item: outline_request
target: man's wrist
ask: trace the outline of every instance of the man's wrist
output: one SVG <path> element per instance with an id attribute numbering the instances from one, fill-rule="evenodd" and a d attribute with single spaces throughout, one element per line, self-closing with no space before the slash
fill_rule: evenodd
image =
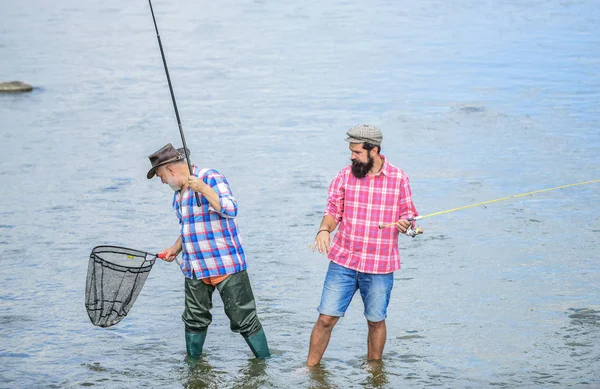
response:
<path id="1" fill-rule="evenodd" d="M 325 232 L 325 231 L 329 233 L 330 233 L 329 229 L 321 229 L 317 232 L 316 236 L 318 236 L 321 232 Z"/>

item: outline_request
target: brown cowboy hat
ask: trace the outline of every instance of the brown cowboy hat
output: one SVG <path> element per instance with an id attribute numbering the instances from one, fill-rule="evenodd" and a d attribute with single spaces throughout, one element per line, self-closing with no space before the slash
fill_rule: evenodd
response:
<path id="1" fill-rule="evenodd" d="M 148 157 L 150 160 L 152 167 L 147 174 L 147 178 L 149 179 L 153 178 L 156 173 L 156 169 L 161 166 L 166 164 L 183 160 L 186 158 L 184 148 L 176 149 L 169 143 Z M 187 153 L 188 157 L 190 153 L 188 148 Z"/>

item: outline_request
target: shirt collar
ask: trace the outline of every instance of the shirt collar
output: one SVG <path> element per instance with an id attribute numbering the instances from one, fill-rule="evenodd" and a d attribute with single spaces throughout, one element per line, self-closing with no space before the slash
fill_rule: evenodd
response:
<path id="1" fill-rule="evenodd" d="M 383 161 L 383 163 L 382 167 L 379 172 L 374 175 L 375 178 L 381 174 L 388 176 L 389 174 L 388 170 L 389 164 L 388 164 L 384 155 L 380 155 Z"/>

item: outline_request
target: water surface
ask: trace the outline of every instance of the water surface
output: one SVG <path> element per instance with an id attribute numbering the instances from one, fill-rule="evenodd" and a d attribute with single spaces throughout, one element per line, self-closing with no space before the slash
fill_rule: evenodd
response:
<path id="1" fill-rule="evenodd" d="M 2 143 L 0 202 L 0 387 L 203 388 L 398 388 L 449 387 L 592 388 L 600 386 L 600 327 L 598 239 L 600 231 L 600 184 L 594 184 L 553 191 L 424 219 L 422 237 L 400 239 L 403 267 L 397 274 L 388 317 L 388 339 L 382 364 L 366 363 L 366 325 L 358 297 L 335 329 L 321 367 L 310 371 L 303 366 L 328 261 L 308 249 L 321 219 L 330 180 L 350 160 L 344 131 L 358 123 L 377 124 L 384 132 L 383 154 L 410 176 L 416 207 L 424 214 L 539 189 L 600 178 L 600 11 L 593 1 L 424 1 L 227 2 L 157 1 L 153 3 L 192 160 L 199 165 L 217 168 L 227 176 L 240 203 L 238 220 L 248 256 L 250 274 L 261 317 L 274 355 L 266 361 L 254 361 L 241 336 L 231 333 L 217 295 L 204 359 L 196 367 L 186 364 L 183 331 L 183 279 L 176 266 L 157 262 L 128 318 L 110 329 L 93 328 L 83 307 L 88 255 L 95 245 L 114 244 L 157 253 L 175 241 L 178 225 L 170 207 L 171 190 L 145 178 L 148 155 L 166 143 L 181 144 L 147 2 L 4 1 L 0 18 L 0 81 L 21 80 L 37 87 L 31 94 L 0 95 L 0 138 Z"/>

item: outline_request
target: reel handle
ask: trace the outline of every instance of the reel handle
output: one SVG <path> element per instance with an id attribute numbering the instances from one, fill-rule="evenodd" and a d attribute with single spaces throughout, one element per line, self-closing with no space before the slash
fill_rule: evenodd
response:
<path id="1" fill-rule="evenodd" d="M 384 224 L 380 224 L 377 228 L 381 229 L 389 227 L 392 227 L 396 225 L 396 222 L 393 223 Z M 418 216 L 414 217 L 406 219 L 407 221 L 411 222 L 419 220 L 423 218 L 422 216 Z"/>

